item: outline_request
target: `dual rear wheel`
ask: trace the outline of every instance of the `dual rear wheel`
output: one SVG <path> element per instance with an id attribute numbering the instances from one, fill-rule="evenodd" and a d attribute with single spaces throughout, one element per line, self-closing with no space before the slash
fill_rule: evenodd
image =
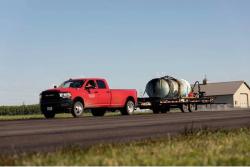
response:
<path id="1" fill-rule="evenodd" d="M 120 111 L 122 115 L 130 115 L 134 113 L 135 108 L 135 104 L 133 100 L 128 100 L 125 105 Z M 91 109 L 91 112 L 93 116 L 104 116 L 106 112 L 106 109 L 102 109 L 99 108 L 95 109 Z"/>
<path id="2" fill-rule="evenodd" d="M 130 115 L 134 113 L 135 107 L 135 102 L 132 100 L 127 100 L 127 101 L 123 109 L 121 109 L 121 114 L 124 115 Z"/>

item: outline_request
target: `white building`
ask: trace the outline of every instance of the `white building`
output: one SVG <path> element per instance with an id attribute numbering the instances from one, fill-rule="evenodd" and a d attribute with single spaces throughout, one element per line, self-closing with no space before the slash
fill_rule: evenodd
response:
<path id="1" fill-rule="evenodd" d="M 201 85 L 201 90 L 203 93 L 204 91 L 206 96 L 211 96 L 215 97 L 215 103 L 225 103 L 227 107 L 246 108 L 250 107 L 250 88 L 248 84 L 246 82 L 242 81 L 232 81 L 230 82 L 210 83 L 205 84 L 207 85 Z"/>

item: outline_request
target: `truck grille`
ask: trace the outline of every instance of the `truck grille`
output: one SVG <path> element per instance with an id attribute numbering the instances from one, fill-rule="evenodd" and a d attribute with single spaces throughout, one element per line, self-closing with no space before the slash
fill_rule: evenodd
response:
<path id="1" fill-rule="evenodd" d="M 43 92 L 42 95 L 41 99 L 41 103 L 55 103 L 59 101 L 60 99 L 59 93 L 57 92 L 53 92 L 47 91 L 49 92 Z"/>

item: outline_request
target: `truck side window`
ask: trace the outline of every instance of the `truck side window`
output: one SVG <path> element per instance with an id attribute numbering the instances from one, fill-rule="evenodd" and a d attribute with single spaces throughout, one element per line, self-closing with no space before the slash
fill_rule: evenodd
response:
<path id="1" fill-rule="evenodd" d="M 106 85 L 104 81 L 102 80 L 97 80 L 97 84 L 99 89 L 106 89 Z"/>
<path id="2" fill-rule="evenodd" d="M 87 84 L 86 85 L 86 86 L 90 86 L 89 85 L 95 88 L 96 88 L 96 82 L 95 84 L 94 80 L 89 80 Z"/>

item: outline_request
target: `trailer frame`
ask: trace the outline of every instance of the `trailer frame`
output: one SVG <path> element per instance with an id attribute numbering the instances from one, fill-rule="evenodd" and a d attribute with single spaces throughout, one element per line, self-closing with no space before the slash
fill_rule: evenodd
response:
<path id="1" fill-rule="evenodd" d="M 198 106 L 201 105 L 213 104 L 214 99 L 213 97 L 205 96 L 203 97 L 189 97 L 170 99 L 166 98 L 148 97 L 142 98 L 138 98 L 138 103 L 137 107 L 141 109 L 149 109 L 153 110 L 154 113 L 165 113 L 169 111 L 170 111 L 171 108 L 178 108 L 183 112 L 192 112 L 196 110 L 197 110 Z"/>

